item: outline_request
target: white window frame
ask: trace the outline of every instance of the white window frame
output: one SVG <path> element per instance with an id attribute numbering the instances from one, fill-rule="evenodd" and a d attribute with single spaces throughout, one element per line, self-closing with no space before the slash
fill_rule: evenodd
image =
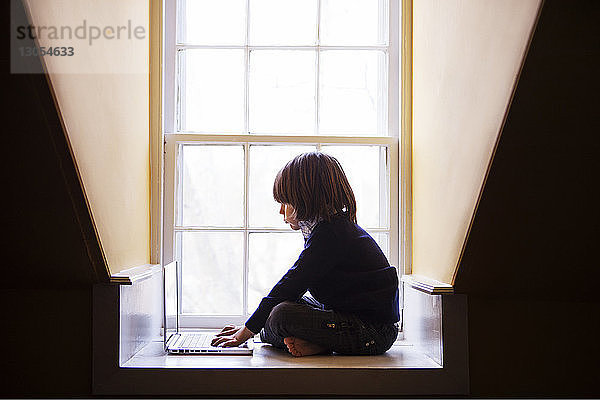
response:
<path id="1" fill-rule="evenodd" d="M 399 273 L 407 273 L 406 236 L 405 228 L 406 204 L 405 190 L 406 181 L 400 175 L 403 155 L 400 150 L 400 115 L 401 111 L 400 92 L 400 19 L 399 0 L 389 0 L 388 15 L 388 46 L 341 46 L 335 48 L 381 50 L 388 53 L 388 72 L 387 129 L 389 136 L 339 136 L 263 135 L 251 134 L 221 135 L 205 133 L 185 133 L 178 131 L 176 121 L 178 103 L 177 84 L 177 47 L 176 43 L 177 15 L 177 0 L 164 0 L 163 17 L 162 102 L 162 116 L 164 144 L 164 188 L 162 228 L 162 263 L 168 263 L 177 258 L 175 246 L 175 234 L 179 229 L 175 224 L 175 191 L 177 187 L 179 175 L 177 168 L 180 145 L 189 144 L 238 144 L 244 146 L 246 176 L 248 171 L 249 153 L 249 146 L 253 144 L 308 144 L 318 146 L 331 144 L 346 145 L 378 145 L 387 147 L 388 192 L 390 205 L 387 228 L 367 229 L 372 232 L 389 232 L 389 253 L 390 263 L 398 267 Z M 180 326 L 185 327 L 208 328 L 220 328 L 226 323 L 243 324 L 249 315 L 237 316 L 228 315 L 206 316 L 183 314 L 180 319 Z M 254 310 L 247 310 L 247 242 L 248 234 L 255 231 L 266 232 L 281 232 L 281 229 L 255 229 L 246 227 L 249 219 L 245 218 L 245 227 L 238 228 L 246 231 L 245 249 L 243 301 L 244 308 L 249 314 Z M 246 55 L 253 46 L 237 46 L 246 49 Z M 246 133 L 248 130 L 248 110 L 246 110 Z M 248 194 L 246 177 L 246 205 Z M 282 49 L 277 46 L 268 46 L 268 48 Z M 332 47 L 318 46 L 322 48 L 336 49 Z M 181 289 L 181 281 L 177 285 Z"/>

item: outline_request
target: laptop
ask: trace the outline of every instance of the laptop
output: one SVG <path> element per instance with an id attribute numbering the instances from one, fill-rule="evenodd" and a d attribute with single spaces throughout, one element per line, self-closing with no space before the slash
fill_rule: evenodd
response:
<path id="1" fill-rule="evenodd" d="M 168 354 L 189 355 L 253 355 L 252 341 L 249 341 L 237 347 L 215 347 L 210 344 L 215 335 L 218 331 L 207 333 L 181 332 L 179 326 L 177 286 L 178 281 L 177 276 L 177 262 L 175 261 L 163 267 L 164 297 L 164 302 L 163 306 L 164 314 L 163 322 L 164 330 L 164 349 Z"/>

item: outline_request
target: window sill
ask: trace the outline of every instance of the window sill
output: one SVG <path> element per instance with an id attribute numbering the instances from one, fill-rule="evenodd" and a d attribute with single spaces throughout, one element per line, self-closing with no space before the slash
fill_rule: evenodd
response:
<path id="1" fill-rule="evenodd" d="M 110 283 L 120 285 L 132 285 L 137 282 L 150 278 L 155 274 L 161 272 L 161 264 L 146 264 L 124 270 L 118 273 L 112 274 L 110 277 Z"/>
<path id="2" fill-rule="evenodd" d="M 410 344 L 398 342 L 383 355 L 366 357 L 362 356 L 320 355 L 305 357 L 293 357 L 287 352 L 262 343 L 254 343 L 254 354 L 250 356 L 224 356 L 166 355 L 163 350 L 163 341 L 153 341 L 143 348 L 120 367 L 125 368 L 183 368 L 206 369 L 253 369 L 296 368 L 335 369 L 343 368 L 362 369 L 430 369 L 441 368 L 441 366 L 425 355 L 417 351 Z"/>
<path id="3" fill-rule="evenodd" d="M 406 310 L 405 340 L 400 340 L 384 355 L 359 357 L 335 355 L 295 358 L 285 352 L 260 343 L 253 356 L 181 356 L 164 354 L 160 334 L 162 323 L 161 297 L 162 277 L 160 269 L 149 278 L 133 279 L 130 285 L 94 284 L 93 329 L 93 394 L 104 396 L 233 396 L 295 396 L 387 396 L 464 395 L 468 393 L 468 370 L 466 332 L 466 302 L 462 295 L 443 296 L 426 294 L 409 286 L 405 287 Z"/>
<path id="4" fill-rule="evenodd" d="M 422 292 L 426 293 L 430 295 L 446 295 L 454 293 L 454 289 L 452 285 L 440 282 L 423 276 L 411 274 L 402 275 L 401 280 L 404 284 Z"/>

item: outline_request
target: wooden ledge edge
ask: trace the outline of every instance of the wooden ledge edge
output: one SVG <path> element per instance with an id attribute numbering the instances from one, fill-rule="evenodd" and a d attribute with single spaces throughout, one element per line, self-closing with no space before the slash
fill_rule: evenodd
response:
<path id="1" fill-rule="evenodd" d="M 401 280 L 404 283 L 412 287 L 413 288 L 431 295 L 443 295 L 454 294 L 454 289 L 452 285 L 437 281 L 420 275 L 409 274 L 407 275 L 402 275 Z"/>
<path id="2" fill-rule="evenodd" d="M 110 284 L 127 285 L 132 285 L 132 284 L 149 278 L 156 273 L 161 271 L 160 264 L 146 264 L 127 269 L 111 275 L 110 278 Z"/>

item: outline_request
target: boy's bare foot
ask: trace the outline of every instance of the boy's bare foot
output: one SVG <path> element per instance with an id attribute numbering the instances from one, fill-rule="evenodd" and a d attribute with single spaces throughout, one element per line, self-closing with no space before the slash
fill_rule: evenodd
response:
<path id="1" fill-rule="evenodd" d="M 307 341 L 299 338 L 293 337 L 287 337 L 283 339 L 289 351 L 292 355 L 297 357 L 314 355 L 319 354 L 327 353 L 330 351 L 324 347 Z"/>

